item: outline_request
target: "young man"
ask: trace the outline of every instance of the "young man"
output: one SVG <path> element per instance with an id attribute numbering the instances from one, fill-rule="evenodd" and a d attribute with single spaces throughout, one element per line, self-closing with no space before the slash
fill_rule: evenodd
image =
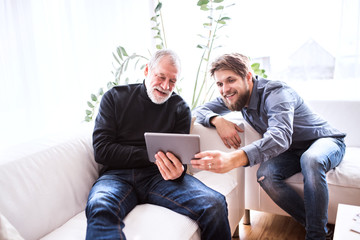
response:
<path id="1" fill-rule="evenodd" d="M 237 125 L 224 119 L 221 115 L 225 114 L 231 111 L 241 111 L 244 118 L 263 138 L 234 152 L 228 153 L 217 151 L 208 151 L 194 155 L 201 160 L 192 160 L 192 165 L 197 168 L 204 169 L 214 172 L 226 172 L 234 168 L 242 166 L 252 166 L 256 164 L 261 164 L 257 173 L 257 178 L 260 185 L 275 202 L 306 228 L 306 239 L 325 239 L 327 231 L 328 188 L 327 190 L 326 172 L 335 167 L 341 162 L 345 151 L 345 145 L 343 140 L 345 134 L 335 129 L 319 116 L 311 111 L 300 96 L 293 89 L 281 82 L 254 78 L 250 70 L 249 59 L 241 54 L 225 54 L 212 63 L 211 74 L 214 78 L 221 96 L 194 111 L 197 121 L 206 126 L 214 126 L 227 147 L 239 148 L 241 142 L 237 131 L 242 131 Z M 304 177 L 304 199 L 295 192 L 284 180 L 298 172 L 302 173 Z"/>
<path id="2" fill-rule="evenodd" d="M 191 112 L 185 101 L 178 95 L 173 92 L 179 75 L 180 63 L 176 54 L 169 50 L 161 50 L 156 52 L 145 69 L 146 80 L 141 84 L 133 84 L 114 87 L 105 94 L 102 99 L 93 134 L 93 141 L 95 160 L 104 166 L 103 172 L 91 190 L 86 208 L 86 213 L 88 225 L 86 239 L 127 239 L 122 230 L 125 226 L 123 220 L 128 213 L 138 204 L 149 203 L 165 207 L 189 217 L 197 222 L 201 230 L 201 239 L 230 239 L 231 235 L 228 221 L 227 206 L 224 196 L 206 186 L 195 178 L 185 173 L 186 169 L 173 154 L 160 152 L 156 154 L 156 165 L 150 162 L 148 158 L 144 137 L 144 132 L 185 133 L 189 133 L 191 120 Z"/>

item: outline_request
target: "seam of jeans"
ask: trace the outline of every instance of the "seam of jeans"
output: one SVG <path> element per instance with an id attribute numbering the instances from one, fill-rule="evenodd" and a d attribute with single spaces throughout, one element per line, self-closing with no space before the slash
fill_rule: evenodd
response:
<path id="1" fill-rule="evenodd" d="M 119 212 L 121 211 L 121 207 L 120 206 L 121 204 L 126 198 L 133 190 L 133 188 L 131 188 L 121 200 L 121 201 L 118 202 L 119 210 L 117 213 L 117 216 L 119 216 Z M 119 232 L 123 232 L 123 230 L 122 230 L 120 222 L 123 221 L 119 218 L 121 217 L 118 217 L 118 221 L 119 219 L 118 224 Z M 120 238 L 123 239 L 121 235 L 120 234 Z"/>
<path id="2" fill-rule="evenodd" d="M 184 206 L 181 204 L 180 204 L 177 202 L 167 197 L 157 193 L 153 192 L 149 192 L 149 194 L 151 194 L 156 195 L 165 199 L 175 204 L 180 207 L 184 208 L 185 209 L 191 213 L 198 218 L 199 216 L 198 214 L 194 212 L 190 209 L 185 206 Z"/>

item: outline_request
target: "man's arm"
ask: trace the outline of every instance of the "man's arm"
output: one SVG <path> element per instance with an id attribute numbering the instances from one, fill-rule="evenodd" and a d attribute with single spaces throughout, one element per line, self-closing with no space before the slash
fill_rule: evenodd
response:
<path id="1" fill-rule="evenodd" d="M 195 157 L 201 160 L 194 160 L 191 162 L 195 168 L 203 169 L 215 172 L 226 172 L 236 167 L 249 165 L 251 166 L 263 162 L 280 154 L 288 149 L 292 142 L 293 126 L 295 107 L 298 99 L 290 92 L 279 92 L 279 94 L 273 94 L 266 102 L 266 116 L 263 117 L 267 119 L 268 126 L 263 136 L 263 138 L 243 147 L 239 150 L 229 153 L 217 151 L 207 151 L 199 153 Z"/>
<path id="2" fill-rule="evenodd" d="M 242 149 L 236 151 L 227 153 L 219 151 L 207 151 L 201 152 L 195 155 L 195 158 L 199 158 L 196 160 L 192 160 L 191 163 L 193 167 L 201 170 L 205 170 L 217 173 L 225 173 L 235 168 L 250 165 L 246 154 Z"/>
<path id="3" fill-rule="evenodd" d="M 214 100 L 207 103 L 195 109 L 192 113 L 197 117 L 196 121 L 207 127 L 216 127 L 216 129 L 225 146 L 229 148 L 233 147 L 237 150 L 241 144 L 240 136 L 239 138 L 238 132 L 243 132 L 243 130 L 236 124 L 223 118 L 221 115 L 224 115 L 231 112 L 226 106 L 223 101 L 220 97 L 219 97 Z"/>
<path id="4" fill-rule="evenodd" d="M 291 146 L 292 142 L 293 127 L 295 106 L 295 101 L 293 97 L 286 94 L 281 96 L 276 96 L 277 100 L 273 98 L 268 100 L 266 104 L 267 114 L 267 124 L 268 126 L 262 138 L 242 148 L 246 153 L 248 157 L 250 166 L 252 166 L 277 156 L 282 153 L 286 151 Z"/>
<path id="5" fill-rule="evenodd" d="M 93 143 L 95 159 L 98 163 L 112 167 L 121 168 L 129 168 L 142 167 L 148 165 L 146 148 L 120 144 L 117 140 L 116 132 L 117 128 L 115 109 L 115 103 L 110 91 L 108 91 L 102 98 L 98 115 L 95 121 L 95 125 L 93 135 Z"/>
<path id="6" fill-rule="evenodd" d="M 221 97 L 219 97 L 203 105 L 196 108 L 192 112 L 195 117 L 196 115 L 196 122 L 197 122 L 207 127 L 211 127 L 214 125 L 212 125 L 210 120 L 214 117 L 221 115 L 224 115 L 230 112 L 230 111 L 226 106 Z"/>

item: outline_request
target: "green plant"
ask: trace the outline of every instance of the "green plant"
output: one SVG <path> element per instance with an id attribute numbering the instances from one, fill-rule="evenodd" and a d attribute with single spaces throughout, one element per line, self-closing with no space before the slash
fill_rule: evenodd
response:
<path id="1" fill-rule="evenodd" d="M 198 67 L 194 85 L 192 98 L 191 105 L 191 110 L 198 106 L 212 99 L 215 90 L 214 87 L 214 81 L 210 81 L 208 77 L 209 60 L 213 49 L 221 47 L 221 45 L 214 46 L 215 40 L 219 38 L 218 34 L 219 30 L 227 25 L 227 23 L 231 18 L 225 15 L 225 10 L 235 4 L 224 5 L 225 0 L 199 0 L 196 5 L 200 6 L 200 10 L 208 12 L 207 21 L 203 25 L 206 35 L 200 34 L 198 35 L 204 40 L 204 44 L 198 44 L 197 47 L 203 51 Z"/>
<path id="2" fill-rule="evenodd" d="M 255 74 L 263 78 L 267 78 L 268 77 L 265 73 L 265 70 L 264 69 L 260 69 L 260 64 L 258 63 L 253 63 L 251 66 L 252 69 L 254 73 Z"/>
<path id="3" fill-rule="evenodd" d="M 227 23 L 231 18 L 226 15 L 225 10 L 235 4 L 233 3 L 224 5 L 226 0 L 198 0 L 197 4 L 201 11 L 208 12 L 207 20 L 203 23 L 204 33 L 198 35 L 204 42 L 196 46 L 202 53 L 197 70 L 193 91 L 191 105 L 192 109 L 212 99 L 215 91 L 214 85 L 214 81 L 210 80 L 208 76 L 209 60 L 214 49 L 221 47 L 221 45 L 215 45 L 215 41 L 220 38 L 219 31 L 228 24 Z M 114 81 L 107 82 L 107 88 L 110 89 L 115 86 L 121 84 L 126 84 L 130 83 L 130 79 L 127 74 L 129 71 L 129 64 L 133 65 L 132 72 L 140 72 L 145 66 L 149 58 L 145 56 L 134 53 L 129 55 L 123 46 L 119 46 L 113 54 L 115 60 L 114 71 L 112 72 L 114 76 Z M 155 31 L 154 39 L 156 40 L 156 48 L 159 49 L 167 48 L 164 26 L 161 12 L 162 4 L 159 0 L 154 12 L 154 16 L 150 19 L 154 24 L 151 30 Z M 87 101 L 88 108 L 86 111 L 85 121 L 88 122 L 92 121 L 101 98 L 105 92 L 101 87 L 97 93 L 92 93 L 89 101 Z M 260 64 L 254 63 L 251 67 L 255 73 L 266 78 L 265 70 L 260 69 Z M 176 86 L 176 90 L 178 94 L 182 95 L 181 78 L 179 82 Z M 131 82 L 138 82 L 141 80 L 131 76 Z"/>

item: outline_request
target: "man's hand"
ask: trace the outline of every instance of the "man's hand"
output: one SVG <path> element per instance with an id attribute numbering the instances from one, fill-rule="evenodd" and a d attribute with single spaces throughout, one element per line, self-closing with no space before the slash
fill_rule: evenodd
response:
<path id="1" fill-rule="evenodd" d="M 155 156 L 156 160 L 155 164 L 157 165 L 160 172 L 162 176 L 165 180 L 173 180 L 179 178 L 182 174 L 184 170 L 184 167 L 179 159 L 176 158 L 172 153 L 168 152 L 165 155 L 163 152 L 159 151 Z"/>
<path id="2" fill-rule="evenodd" d="M 211 124 L 215 126 L 218 134 L 227 148 L 231 148 L 231 146 L 237 149 L 239 148 L 241 144 L 241 140 L 238 134 L 238 132 L 243 132 L 244 130 L 242 129 L 236 124 L 232 122 L 227 120 L 220 116 L 215 117 L 211 119 Z"/>
<path id="3" fill-rule="evenodd" d="M 219 151 L 206 151 L 198 153 L 194 156 L 198 160 L 190 160 L 193 167 L 198 169 L 205 170 L 217 173 L 224 173 L 241 166 L 245 166 L 249 164 L 249 162 L 246 153 L 242 150 L 232 152 L 228 153 Z"/>

